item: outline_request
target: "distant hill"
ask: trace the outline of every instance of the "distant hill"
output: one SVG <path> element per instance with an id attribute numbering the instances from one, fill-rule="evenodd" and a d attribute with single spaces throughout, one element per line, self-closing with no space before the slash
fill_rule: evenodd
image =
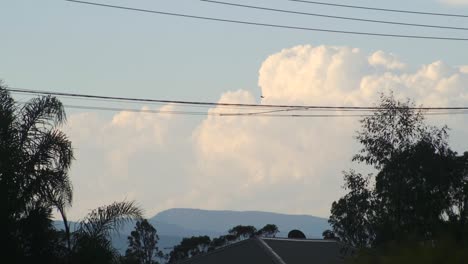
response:
<path id="1" fill-rule="evenodd" d="M 294 215 L 254 211 L 222 211 L 191 209 L 184 209 L 176 208 L 163 211 L 151 218 L 150 221 L 157 229 L 159 234 L 170 235 L 200 235 L 205 234 L 211 236 L 216 236 L 227 233 L 227 230 L 236 225 L 251 225 L 260 228 L 267 224 L 276 224 L 280 231 L 279 236 L 286 236 L 289 231 L 293 229 L 298 229 L 302 231 L 310 238 L 320 238 L 323 231 L 330 228 L 327 219 L 306 215 Z"/>
<path id="2" fill-rule="evenodd" d="M 175 245 L 179 243 L 184 237 L 206 235 L 213 237 L 226 234 L 229 229 L 237 225 L 252 225 L 259 229 L 267 224 L 273 224 L 277 225 L 280 231 L 277 237 L 287 237 L 288 232 L 294 229 L 298 229 L 304 232 L 308 238 L 320 238 L 323 231 L 330 228 L 327 219 L 308 215 L 294 215 L 255 211 L 224 211 L 176 208 L 163 211 L 148 219 L 151 224 L 156 228 L 160 240 L 158 244 L 159 248 L 167 252 Z M 134 223 L 128 223 L 119 233 L 112 236 L 112 241 L 114 245 L 119 251 L 123 253 L 127 247 L 127 237 L 134 228 Z M 63 227 L 63 223 L 56 221 L 55 225 L 58 229 Z"/>

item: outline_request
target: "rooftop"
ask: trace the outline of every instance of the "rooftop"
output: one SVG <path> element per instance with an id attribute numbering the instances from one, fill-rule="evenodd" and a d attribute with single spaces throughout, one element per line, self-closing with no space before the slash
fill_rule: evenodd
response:
<path id="1" fill-rule="evenodd" d="M 342 263 L 345 256 L 350 255 L 350 250 L 341 243 L 332 240 L 302 239 L 276 238 L 262 238 L 256 237 L 250 239 L 244 240 L 215 250 L 202 255 L 196 256 L 179 263 L 183 264 L 218 264 L 220 263 L 227 264 L 249 263 L 256 264 L 336 264 Z"/>

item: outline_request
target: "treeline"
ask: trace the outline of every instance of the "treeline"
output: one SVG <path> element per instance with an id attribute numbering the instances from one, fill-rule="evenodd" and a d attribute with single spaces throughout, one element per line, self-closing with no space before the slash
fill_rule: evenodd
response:
<path id="1" fill-rule="evenodd" d="M 196 256 L 205 253 L 212 251 L 218 248 L 223 247 L 236 242 L 254 237 L 254 236 L 267 237 L 275 237 L 279 231 L 277 226 L 273 224 L 268 224 L 258 230 L 253 226 L 248 226 L 238 225 L 228 230 L 228 234 L 212 239 L 207 236 L 195 236 L 188 238 L 184 238 L 179 245 L 175 246 L 168 256 L 169 263 L 176 263 L 181 260 Z"/>
<path id="2" fill-rule="evenodd" d="M 338 239 L 350 246 L 360 249 L 359 254 L 349 261 L 353 263 L 427 263 L 468 263 L 468 151 L 461 155 L 451 149 L 448 142 L 448 128 L 431 126 L 425 122 L 424 111 L 415 107 L 411 101 L 399 102 L 391 96 L 382 95 L 379 107 L 373 114 L 361 120 L 361 128 L 356 137 L 361 145 L 361 150 L 353 157 L 354 161 L 371 166 L 375 173 L 364 175 L 352 170 L 344 173 L 345 189 L 349 192 L 332 205 L 329 221 L 333 230 L 324 231 L 325 237 Z"/>

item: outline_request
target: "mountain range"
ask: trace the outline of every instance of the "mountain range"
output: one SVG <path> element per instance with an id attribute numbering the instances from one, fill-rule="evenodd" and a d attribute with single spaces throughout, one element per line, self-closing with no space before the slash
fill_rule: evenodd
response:
<path id="1" fill-rule="evenodd" d="M 308 215 L 296 215 L 254 211 L 222 211 L 194 209 L 175 208 L 163 211 L 148 219 L 148 220 L 156 229 L 160 239 L 158 243 L 159 248 L 165 251 L 170 251 L 172 247 L 176 245 L 185 237 L 205 235 L 209 236 L 213 238 L 227 233 L 229 229 L 237 225 L 253 225 L 258 229 L 267 224 L 274 224 L 278 226 L 280 233 L 276 236 L 281 237 L 287 237 L 288 232 L 294 229 L 299 229 L 309 238 L 321 238 L 323 231 L 330 228 L 327 219 Z M 123 227 L 119 233 L 113 235 L 112 240 L 113 244 L 119 251 L 124 252 L 127 246 L 127 237 L 134 228 L 134 223 L 129 223 Z M 62 225 L 59 222 L 57 226 Z"/>

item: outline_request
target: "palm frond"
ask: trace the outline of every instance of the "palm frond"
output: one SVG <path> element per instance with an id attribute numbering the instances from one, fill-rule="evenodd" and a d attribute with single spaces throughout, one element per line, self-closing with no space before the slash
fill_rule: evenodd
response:
<path id="1" fill-rule="evenodd" d="M 45 96 L 43 97 L 33 98 L 24 105 L 20 110 L 21 122 L 19 125 L 21 140 L 21 142 L 26 142 L 29 137 L 36 138 L 33 136 L 48 128 L 52 129 L 61 124 L 66 120 L 66 114 L 63 105 L 57 98 L 50 96 Z"/>
<path id="2" fill-rule="evenodd" d="M 17 135 L 13 129 L 13 124 L 16 117 L 15 114 L 17 109 L 14 101 L 9 92 L 5 89 L 6 87 L 0 82 L 0 137 L 4 142 L 1 143 L 10 142 L 14 142 L 13 138 Z"/>
<path id="3" fill-rule="evenodd" d="M 73 150 L 71 142 L 63 132 L 54 129 L 43 133 L 39 136 L 36 136 L 35 143 L 31 145 L 29 150 L 30 156 L 27 168 L 33 170 L 43 167 L 53 168 L 58 170 L 67 171 L 70 167 L 71 163 L 74 158 Z"/>
<path id="4" fill-rule="evenodd" d="M 60 171 L 54 173 L 50 172 L 44 172 L 44 174 L 47 179 L 43 185 L 39 186 L 39 191 L 43 196 L 45 198 L 52 203 L 53 206 L 57 207 L 57 209 L 62 210 L 70 206 L 71 206 L 73 198 L 73 187 L 70 180 L 69 175 Z"/>
<path id="5" fill-rule="evenodd" d="M 103 206 L 93 210 L 87 215 L 85 219 L 80 222 L 79 232 L 82 232 L 90 236 L 97 237 L 101 237 L 108 238 L 111 232 L 119 230 L 123 224 L 130 222 L 133 220 L 142 218 L 142 210 L 136 205 L 134 201 L 129 202 L 125 201 L 121 202 L 115 202 L 111 205 Z"/>

